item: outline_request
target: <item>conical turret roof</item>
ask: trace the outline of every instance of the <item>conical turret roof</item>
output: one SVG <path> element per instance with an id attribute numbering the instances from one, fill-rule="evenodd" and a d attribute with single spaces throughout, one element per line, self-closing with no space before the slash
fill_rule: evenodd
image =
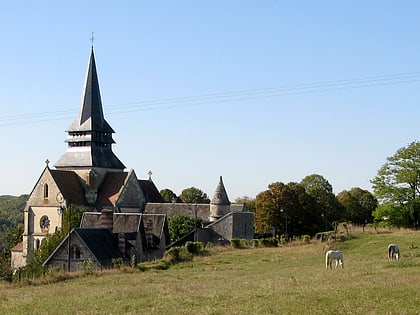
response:
<path id="1" fill-rule="evenodd" d="M 211 204 L 216 205 L 230 205 L 230 202 L 223 183 L 222 176 L 220 176 L 220 178 L 219 182 L 212 199 L 211 202 Z"/>

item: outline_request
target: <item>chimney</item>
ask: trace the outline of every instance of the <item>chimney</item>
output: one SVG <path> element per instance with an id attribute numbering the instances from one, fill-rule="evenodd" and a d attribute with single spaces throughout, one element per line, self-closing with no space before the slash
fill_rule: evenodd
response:
<path id="1" fill-rule="evenodd" d="M 101 227 L 109 229 L 112 233 L 113 230 L 113 210 L 105 209 L 104 208 L 101 212 Z"/>

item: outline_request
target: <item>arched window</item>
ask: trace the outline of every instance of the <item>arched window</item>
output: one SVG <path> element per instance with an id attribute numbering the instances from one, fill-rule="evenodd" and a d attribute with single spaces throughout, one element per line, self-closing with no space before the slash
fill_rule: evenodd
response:
<path id="1" fill-rule="evenodd" d="M 40 240 L 38 239 L 36 239 L 35 244 L 35 248 L 36 250 L 39 249 L 40 245 Z"/>
<path id="2" fill-rule="evenodd" d="M 45 183 L 44 186 L 44 192 L 43 190 L 44 199 L 48 199 L 49 192 L 48 189 L 49 188 L 47 183 Z"/>

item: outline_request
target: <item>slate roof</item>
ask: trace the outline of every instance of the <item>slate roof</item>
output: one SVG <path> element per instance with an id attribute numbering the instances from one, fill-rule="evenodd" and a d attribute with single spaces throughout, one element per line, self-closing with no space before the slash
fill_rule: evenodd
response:
<path id="1" fill-rule="evenodd" d="M 222 176 L 220 176 L 220 178 L 218 186 L 216 188 L 215 192 L 211 201 L 211 204 L 216 205 L 230 205 L 230 202 L 225 188 L 222 180 Z"/>
<path id="2" fill-rule="evenodd" d="M 70 236 L 71 238 L 78 237 L 81 241 L 92 254 L 101 265 L 106 267 L 111 265 L 113 258 L 123 258 L 122 253 L 119 251 L 117 238 L 107 229 L 97 228 L 76 228 L 71 231 Z M 69 235 L 67 235 L 48 258 L 47 258 L 43 264 L 44 266 L 49 264 L 50 261 L 54 259 L 55 254 L 64 246 L 66 246 Z"/>
<path id="3" fill-rule="evenodd" d="M 66 142 L 68 143 L 68 149 L 55 165 L 56 168 L 83 167 L 97 167 L 123 170 L 125 167 L 123 164 L 112 151 L 112 144 L 115 143 L 112 137 L 114 131 L 104 118 L 98 79 L 95 60 L 94 53 L 92 48 L 84 87 L 80 109 L 77 117 L 67 130 L 68 134 Z"/>
<path id="4" fill-rule="evenodd" d="M 163 203 L 164 201 L 160 193 L 155 185 L 151 179 L 147 180 L 138 180 L 140 187 L 145 195 L 146 201 L 147 202 L 159 203 Z"/>
<path id="5" fill-rule="evenodd" d="M 75 172 L 70 171 L 56 170 L 51 170 L 50 168 L 50 172 L 60 191 L 63 195 L 66 200 L 73 204 L 80 205 L 86 205 L 87 203 L 84 191 L 78 176 Z"/>
<path id="6" fill-rule="evenodd" d="M 119 196 L 121 189 L 124 185 L 128 174 L 127 172 L 110 172 L 106 174 L 103 182 L 100 187 L 98 191 L 98 196 L 96 202 L 97 208 L 99 209 L 103 207 L 107 207 L 114 206 Z"/>
<path id="7" fill-rule="evenodd" d="M 96 258 L 103 265 L 107 265 L 111 262 L 113 258 L 123 258 L 122 254 L 118 248 L 118 241 L 111 232 L 107 229 L 97 229 L 81 228 L 77 228 L 72 231 L 78 235 L 85 244 Z"/>

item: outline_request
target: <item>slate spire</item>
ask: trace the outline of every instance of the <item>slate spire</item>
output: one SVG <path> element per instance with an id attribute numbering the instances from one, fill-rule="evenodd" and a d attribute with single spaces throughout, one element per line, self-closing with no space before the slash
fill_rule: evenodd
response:
<path id="1" fill-rule="evenodd" d="M 223 183 L 222 176 L 220 176 L 220 179 L 217 187 L 216 188 L 215 192 L 211 201 L 211 204 L 216 205 L 229 205 L 231 204 L 228 197 L 226 190 Z"/>
<path id="2" fill-rule="evenodd" d="M 79 113 L 74 121 L 67 130 L 68 135 L 66 141 L 68 145 L 67 151 L 58 161 L 55 166 L 58 169 L 69 169 L 73 167 L 94 167 L 123 170 L 125 167 L 112 151 L 112 144 L 116 142 L 111 138 L 114 131 L 104 117 L 95 60 L 93 48 L 92 46 L 81 102 Z"/>

